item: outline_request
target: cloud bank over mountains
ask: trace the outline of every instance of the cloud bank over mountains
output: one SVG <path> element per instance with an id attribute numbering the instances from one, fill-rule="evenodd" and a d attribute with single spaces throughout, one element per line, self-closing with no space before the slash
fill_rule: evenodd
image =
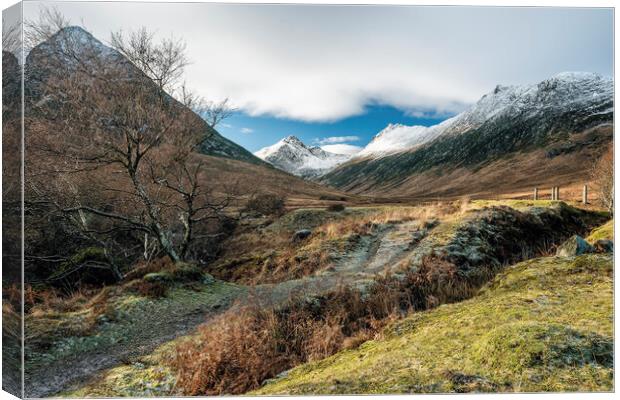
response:
<path id="1" fill-rule="evenodd" d="M 201 94 L 212 99 L 230 98 L 236 106 L 250 115 L 265 115 L 311 122 L 334 121 L 363 113 L 368 104 L 390 105 L 416 115 L 441 115 L 460 112 L 498 84 L 522 84 L 535 82 L 562 71 L 589 71 L 611 76 L 613 63 L 613 13 L 608 9 L 447 7 L 266 5 L 173 3 L 58 3 L 58 9 L 75 22 L 81 22 L 99 38 L 108 39 L 111 30 L 135 28 L 137 14 L 141 16 L 139 23 L 161 35 L 185 38 L 192 63 L 187 70 L 187 82 Z M 40 2 L 24 3 L 25 18 L 36 15 Z"/>

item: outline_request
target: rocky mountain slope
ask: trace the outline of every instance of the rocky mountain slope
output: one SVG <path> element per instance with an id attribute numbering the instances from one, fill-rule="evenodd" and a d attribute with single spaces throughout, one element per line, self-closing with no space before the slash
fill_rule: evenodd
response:
<path id="1" fill-rule="evenodd" d="M 512 176 L 518 178 L 520 170 L 528 170 L 528 186 L 551 176 L 557 171 L 556 176 L 566 176 L 583 171 L 584 162 L 592 158 L 612 140 L 613 104 L 614 85 L 612 79 L 589 73 L 562 73 L 537 84 L 524 86 L 497 86 L 494 91 L 485 95 L 470 109 L 435 126 L 429 127 L 390 126 L 380 133 L 368 146 L 349 162 L 338 167 L 323 178 L 323 183 L 360 193 L 398 193 L 402 195 L 423 195 L 432 192 L 436 195 L 456 194 L 466 187 L 477 190 L 476 185 L 484 181 L 484 186 L 493 185 Z M 534 167 L 548 164 L 557 157 L 560 167 L 551 171 Z M 454 183 L 466 179 L 462 187 L 455 189 Z M 511 166 L 496 165 L 511 158 Z M 436 183 L 446 176 L 451 176 L 446 182 Z"/>
<path id="2" fill-rule="evenodd" d="M 61 30 L 46 41 L 39 44 L 27 55 L 25 67 L 25 86 L 26 106 L 42 101 L 46 101 L 44 90 L 45 84 L 49 79 L 59 78 L 77 68 L 88 68 L 90 63 L 95 67 L 99 67 L 114 63 L 122 65 L 127 77 L 136 76 L 142 73 L 118 52 L 112 48 L 107 46 L 83 29 L 74 25 Z M 222 136 L 199 116 L 187 108 L 186 112 L 193 114 L 203 127 L 208 138 L 204 143 L 201 150 L 204 154 L 230 158 L 262 165 L 262 162 L 245 149 Z M 154 83 L 152 89 L 157 90 Z M 175 101 L 171 96 L 171 101 Z"/>
<path id="3" fill-rule="evenodd" d="M 337 154 L 326 151 L 318 146 L 310 147 L 305 144 L 295 136 L 289 136 L 270 146 L 262 149 L 254 153 L 254 155 L 280 169 L 293 174 L 307 178 L 320 176 L 348 160 L 350 155 Z"/>

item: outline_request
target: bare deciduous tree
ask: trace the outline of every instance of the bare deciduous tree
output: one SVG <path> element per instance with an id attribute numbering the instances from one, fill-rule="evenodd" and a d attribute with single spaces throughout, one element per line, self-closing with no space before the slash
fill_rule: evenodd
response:
<path id="1" fill-rule="evenodd" d="M 47 100 L 34 103 L 32 115 L 39 117 L 29 122 L 29 147 L 38 150 L 38 157 L 29 167 L 32 185 L 30 192 L 47 204 L 51 205 L 84 236 L 106 248 L 113 248 L 119 242 L 109 243 L 113 235 L 127 235 L 143 241 L 144 254 L 152 254 L 153 244 L 176 263 L 189 258 L 191 245 L 196 239 L 207 235 L 218 236 L 219 232 L 205 233 L 204 224 L 227 219 L 227 211 L 235 197 L 232 193 L 218 193 L 209 185 L 202 156 L 195 151 L 205 139 L 206 123 L 190 110 L 203 109 L 205 102 L 177 84 L 186 63 L 184 42 L 168 40 L 156 41 L 145 29 L 126 37 L 121 34 L 113 35 L 113 42 L 120 53 L 126 56 L 132 65 L 123 60 L 102 60 L 100 52 L 67 49 L 74 64 L 70 73 L 57 74 L 46 80 L 41 97 Z M 167 93 L 178 92 L 177 100 Z"/>
<path id="2" fill-rule="evenodd" d="M 17 57 L 21 49 L 21 36 L 20 23 L 8 24 L 3 16 L 2 25 L 2 50 L 11 53 Z"/>
<path id="3" fill-rule="evenodd" d="M 60 30 L 70 26 L 71 21 L 64 16 L 56 7 L 47 7 L 45 6 L 40 9 L 37 20 L 24 20 L 24 45 L 27 52 L 42 42 L 46 41 Z"/>
<path id="4" fill-rule="evenodd" d="M 225 119 L 229 118 L 236 110 L 235 108 L 231 106 L 228 98 L 218 102 L 211 101 L 205 103 L 203 108 L 199 111 L 199 115 L 201 115 L 206 122 L 213 128 L 214 128 Z"/>
<path id="5" fill-rule="evenodd" d="M 186 48 L 185 42 L 171 37 L 156 41 L 154 33 L 143 27 L 126 35 L 121 31 L 112 33 L 111 40 L 111 45 L 127 59 L 138 68 L 163 91 L 173 94 L 189 62 L 185 54 Z"/>
<path id="6" fill-rule="evenodd" d="M 606 209 L 613 214 L 614 202 L 614 165 L 613 146 L 610 146 L 596 162 L 591 171 L 591 178 L 595 189 L 598 193 L 599 200 Z"/>

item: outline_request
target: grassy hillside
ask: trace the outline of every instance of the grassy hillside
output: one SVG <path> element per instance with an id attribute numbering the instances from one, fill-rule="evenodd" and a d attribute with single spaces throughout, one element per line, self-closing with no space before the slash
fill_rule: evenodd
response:
<path id="1" fill-rule="evenodd" d="M 379 338 L 362 344 L 358 349 L 343 351 L 327 359 L 295 368 L 283 378 L 269 383 L 253 394 L 324 394 L 497 391 L 607 391 L 613 390 L 613 257 L 609 255 L 587 255 L 574 258 L 551 257 L 535 259 L 518 264 L 504 271 L 475 298 L 460 303 L 445 305 L 430 311 L 418 313 L 389 327 Z"/>
<path id="2" fill-rule="evenodd" d="M 449 138 L 433 143 L 414 151 L 401 153 L 377 159 L 356 159 L 335 169 L 323 178 L 324 183 L 358 194 L 404 197 L 426 199 L 447 199 L 465 195 L 475 198 L 488 198 L 496 195 L 526 190 L 530 194 L 533 187 L 566 186 L 586 183 L 589 177 L 583 166 L 591 166 L 613 137 L 613 127 L 607 124 L 578 133 L 572 134 L 568 138 L 549 143 L 497 153 L 483 152 L 481 156 L 463 156 L 470 154 L 465 151 L 456 151 L 463 145 L 470 153 L 478 151 L 478 142 L 466 135 L 461 136 L 457 139 L 471 139 L 474 145 L 461 143 L 455 139 Z M 446 158 L 448 154 L 453 155 L 452 159 Z M 450 145 L 450 151 L 443 148 Z M 487 138 L 490 143 L 495 141 Z"/>
<path id="3" fill-rule="evenodd" d="M 206 167 L 206 175 L 210 177 L 211 181 L 206 183 L 210 187 L 214 187 L 218 190 L 225 190 L 230 191 L 233 187 L 236 192 L 242 195 L 248 195 L 254 193 L 267 192 L 279 194 L 286 197 L 290 205 L 294 206 L 298 204 L 311 205 L 315 204 L 324 205 L 334 201 L 349 200 L 360 200 L 360 196 L 350 196 L 339 190 L 313 183 L 274 168 L 266 164 L 259 165 L 227 158 L 211 156 L 202 156 Z"/>

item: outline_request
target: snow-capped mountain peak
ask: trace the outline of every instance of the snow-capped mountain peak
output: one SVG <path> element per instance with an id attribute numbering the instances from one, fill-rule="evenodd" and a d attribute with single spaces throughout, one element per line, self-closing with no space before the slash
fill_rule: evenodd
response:
<path id="1" fill-rule="evenodd" d="M 264 148 L 254 153 L 258 157 L 278 168 L 298 176 L 307 177 L 315 177 L 323 175 L 349 159 L 350 155 L 337 154 L 326 151 L 318 146 L 310 147 L 305 144 L 298 138 L 294 136 L 287 136 L 273 145 Z"/>
<path id="2" fill-rule="evenodd" d="M 562 72 L 536 84 L 513 86 L 497 85 L 493 91 L 482 96 L 479 101 L 467 110 L 434 126 L 407 126 L 399 124 L 390 124 L 375 136 L 371 142 L 355 156 L 379 158 L 394 153 L 412 150 L 439 137 L 457 135 L 501 118 L 512 120 L 516 118 L 542 118 L 546 115 L 578 109 L 589 110 L 593 113 L 612 112 L 612 110 L 594 110 L 601 103 L 605 103 L 605 99 L 613 99 L 613 81 L 596 73 L 580 72 Z"/>
<path id="3" fill-rule="evenodd" d="M 434 130 L 428 127 L 422 126 L 410 126 L 399 124 L 390 124 L 385 128 L 379 132 L 363 150 L 356 154 L 356 157 L 375 156 L 379 156 L 388 154 L 413 148 L 426 142 L 434 138 Z"/>

